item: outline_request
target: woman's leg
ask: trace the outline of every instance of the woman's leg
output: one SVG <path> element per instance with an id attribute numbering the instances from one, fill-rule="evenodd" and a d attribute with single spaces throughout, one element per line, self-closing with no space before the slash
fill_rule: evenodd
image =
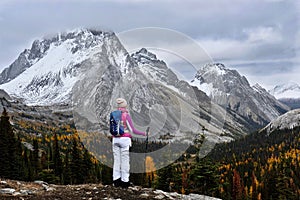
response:
<path id="1" fill-rule="evenodd" d="M 123 137 L 125 138 L 121 138 L 121 149 L 120 147 L 121 155 L 121 178 L 122 182 L 129 183 L 130 169 L 130 164 L 129 149 L 131 146 L 131 138 L 125 137 L 127 138 Z"/>
<path id="2" fill-rule="evenodd" d="M 129 146 L 125 146 L 127 147 L 122 147 L 121 150 L 121 180 L 124 182 L 129 182 L 130 169 L 130 165 L 129 161 L 130 163 L 129 152 Z"/>
<path id="3" fill-rule="evenodd" d="M 114 160 L 113 167 L 113 181 L 115 181 L 121 178 L 121 149 L 119 144 L 118 141 L 119 138 L 113 138 L 113 145 L 112 143 L 113 153 Z"/>

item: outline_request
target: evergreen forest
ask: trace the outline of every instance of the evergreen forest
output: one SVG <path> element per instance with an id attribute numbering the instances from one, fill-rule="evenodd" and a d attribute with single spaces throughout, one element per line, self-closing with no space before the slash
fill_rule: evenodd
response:
<path id="1" fill-rule="evenodd" d="M 175 162 L 161 169 L 156 169 L 156 160 L 149 156 L 145 157 L 145 173 L 141 174 L 133 173 L 130 178 L 134 185 L 140 185 L 144 187 L 152 187 L 166 191 L 186 194 L 195 193 L 231 200 L 278 199 L 300 199 L 300 127 L 285 130 L 277 130 L 271 133 L 264 132 L 256 132 L 229 143 L 218 144 L 205 158 L 199 158 L 199 152 L 204 136 L 194 142 Z M 105 165 L 90 152 L 85 147 L 77 131 L 72 124 L 68 124 L 55 127 L 41 123 L 35 123 L 23 120 L 11 124 L 9 113 L 4 109 L 0 119 L 0 178 L 29 181 L 42 180 L 49 183 L 60 184 L 72 184 L 95 183 L 112 184 L 112 169 Z M 133 140 L 132 152 L 145 152 L 145 140 Z M 169 144 L 160 141 L 150 141 L 146 150 L 150 152 L 161 148 Z M 174 142 L 173 147 L 181 144 Z"/>

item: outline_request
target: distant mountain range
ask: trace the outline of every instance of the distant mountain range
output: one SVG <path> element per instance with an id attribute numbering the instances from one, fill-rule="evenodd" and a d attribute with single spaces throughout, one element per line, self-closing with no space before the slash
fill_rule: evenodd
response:
<path id="1" fill-rule="evenodd" d="M 92 131 L 97 130 L 107 131 L 109 112 L 115 108 L 114 100 L 120 96 L 128 100 L 130 110 L 137 127 L 144 128 L 150 125 L 153 132 L 159 135 L 170 133 L 176 135 L 176 139 L 191 141 L 193 137 L 204 130 L 207 137 L 210 141 L 219 142 L 232 140 L 264 126 L 272 120 L 289 110 L 289 108 L 277 100 L 264 89 L 258 85 L 251 87 L 246 78 L 234 70 L 227 69 L 223 64 L 215 63 L 208 64 L 200 68 L 192 82 L 181 80 L 164 61 L 158 59 L 156 55 L 143 48 L 130 55 L 114 33 L 87 29 L 80 29 L 58 34 L 52 37 L 34 41 L 30 49 L 24 50 L 14 62 L 0 74 L 0 88 L 7 92 L 12 98 L 29 105 L 42 107 L 68 105 L 72 110 L 77 127 Z"/>
<path id="2" fill-rule="evenodd" d="M 215 64 L 208 64 L 201 68 L 197 73 L 194 80 L 193 79 L 192 84 L 196 86 L 201 90 L 205 92 L 208 96 L 216 102 L 221 105 L 225 105 L 228 112 L 237 113 L 244 117 L 247 121 L 251 121 L 260 125 L 262 125 L 269 121 L 274 119 L 289 109 L 287 106 L 281 103 L 277 100 L 258 84 L 251 86 L 245 77 L 240 75 L 236 70 L 232 70 L 228 69 L 221 63 Z"/>
<path id="3" fill-rule="evenodd" d="M 294 109 L 280 116 L 272 121 L 265 127 L 261 131 L 266 130 L 268 134 L 269 133 L 272 132 L 276 130 L 291 130 L 296 127 L 300 127 L 300 109 Z"/>
<path id="4" fill-rule="evenodd" d="M 273 95 L 281 102 L 287 105 L 292 109 L 295 109 L 300 108 L 300 87 L 297 83 L 291 82 L 287 82 L 289 83 L 278 85 L 276 85 L 273 89 L 268 92 Z"/>
<path id="5" fill-rule="evenodd" d="M 269 91 L 270 94 L 274 96 L 278 99 L 291 99 L 291 98 L 295 99 L 300 98 L 300 87 L 297 83 L 291 82 L 289 82 L 285 84 L 276 85 L 274 88 Z"/>

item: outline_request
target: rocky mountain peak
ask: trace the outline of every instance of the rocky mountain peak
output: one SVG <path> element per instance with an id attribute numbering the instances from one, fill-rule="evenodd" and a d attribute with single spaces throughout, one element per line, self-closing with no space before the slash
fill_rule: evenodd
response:
<path id="1" fill-rule="evenodd" d="M 143 48 L 138 51 L 132 54 L 131 55 L 132 58 L 138 63 L 144 64 L 151 63 L 158 63 L 165 64 L 162 60 L 158 60 L 156 55 L 153 53 L 149 51 L 145 48 Z"/>
<path id="2" fill-rule="evenodd" d="M 67 32 L 58 33 L 54 35 L 50 35 L 46 36 L 41 39 L 38 39 L 33 42 L 31 47 L 32 48 L 27 50 L 29 53 L 28 59 L 32 60 L 33 59 L 42 58 L 44 55 L 49 49 L 51 45 L 55 46 L 59 46 L 60 45 L 64 42 L 69 41 L 73 42 L 73 48 L 71 49 L 72 53 L 74 53 L 78 50 L 83 48 L 87 49 L 93 47 L 97 45 L 103 41 L 103 38 L 107 38 L 115 36 L 113 32 L 105 32 L 96 30 L 80 28 L 81 29 L 77 29 Z"/>
<path id="3" fill-rule="evenodd" d="M 205 65 L 198 71 L 200 72 L 213 73 L 219 75 L 223 75 L 229 70 L 227 69 L 226 69 L 225 65 L 221 63 L 209 63 Z"/>
<path id="4" fill-rule="evenodd" d="M 229 69 L 225 67 L 225 65 L 218 63 L 214 63 L 212 64 L 208 64 L 200 68 L 191 84 L 197 87 L 204 92 L 215 102 L 226 107 L 228 111 L 234 111 L 240 114 L 244 118 L 248 121 L 254 124 L 263 125 L 287 111 L 289 108 L 281 103 L 279 102 L 264 89 L 258 85 L 251 87 L 248 81 L 245 77 L 240 75 L 236 70 Z"/>
<path id="5" fill-rule="evenodd" d="M 40 39 L 34 40 L 32 44 L 30 49 L 25 49 L 13 63 L 9 67 L 4 69 L 0 75 L 0 84 L 6 83 L 12 80 L 39 61 L 48 54 L 50 49 L 54 47 L 58 47 L 64 45 L 68 50 L 74 54 L 79 51 L 86 51 L 95 47 L 102 44 L 106 40 L 117 40 L 117 38 L 113 32 L 105 32 L 96 30 L 88 29 L 77 29 L 72 31 L 60 33 L 53 35 L 49 35 Z M 60 54 L 65 53 L 64 51 Z"/>
<path id="6" fill-rule="evenodd" d="M 140 70 L 144 72 L 142 73 L 147 76 L 148 79 L 154 82 L 159 83 L 166 85 L 177 87 L 176 84 L 179 81 L 177 76 L 167 65 L 164 61 L 158 59 L 156 55 L 145 48 L 143 48 L 138 51 L 132 54 L 131 53 L 131 58 L 136 62 Z"/>
<path id="7" fill-rule="evenodd" d="M 71 31 L 47 36 L 41 39 L 35 40 L 32 44 L 31 48 L 25 50 L 20 54 L 19 58 L 1 73 L 0 80 L 1 87 L 10 94 L 25 100 L 26 104 L 39 105 L 70 102 L 70 96 L 73 85 L 82 78 L 84 72 L 88 71 L 96 70 L 94 74 L 99 73 L 109 66 L 114 66 L 121 71 L 125 73 L 128 68 L 134 66 L 131 61 L 127 52 L 114 33 L 87 29 L 78 29 Z"/>
<path id="8" fill-rule="evenodd" d="M 194 80 L 191 82 L 197 82 L 202 83 L 213 84 L 215 88 L 216 87 L 220 89 L 221 88 L 223 88 L 223 90 L 226 90 L 226 86 L 233 87 L 233 86 L 242 85 L 247 87 L 251 87 L 250 86 L 247 80 L 244 76 L 242 76 L 235 70 L 230 69 L 226 68 L 224 64 L 220 63 L 208 63 L 202 67 L 198 70 Z"/>
<path id="9" fill-rule="evenodd" d="M 136 53 L 142 56 L 147 57 L 153 60 L 156 60 L 157 58 L 155 54 L 150 52 L 145 48 L 143 48 L 141 49 Z"/>

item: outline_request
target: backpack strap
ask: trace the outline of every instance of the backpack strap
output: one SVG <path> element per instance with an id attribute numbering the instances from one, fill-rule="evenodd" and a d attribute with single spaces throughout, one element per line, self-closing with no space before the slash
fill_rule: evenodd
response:
<path id="1" fill-rule="evenodd" d="M 126 112 L 122 112 L 121 117 L 123 123 L 124 131 L 125 133 L 129 133 L 130 132 L 127 125 L 127 117 L 128 113 Z"/>

